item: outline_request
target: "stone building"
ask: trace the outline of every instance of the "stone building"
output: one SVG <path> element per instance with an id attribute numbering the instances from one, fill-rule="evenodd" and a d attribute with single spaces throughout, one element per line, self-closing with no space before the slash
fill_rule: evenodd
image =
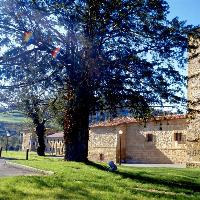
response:
<path id="1" fill-rule="evenodd" d="M 172 115 L 170 116 L 156 117 L 144 123 L 143 121 L 138 121 L 133 118 L 126 118 L 116 119 L 112 121 L 108 121 L 93 125 L 90 127 L 89 136 L 89 145 L 88 156 L 89 160 L 106 162 L 110 160 L 117 162 L 121 161 L 129 163 L 186 163 L 187 159 L 186 146 L 186 136 L 187 124 L 185 115 Z M 57 132 L 46 136 L 45 141 L 47 154 L 60 156 L 64 154 L 64 149 L 63 132 Z M 26 134 L 23 140 L 26 144 L 31 145 L 32 149 L 31 150 L 36 149 L 37 144 L 30 136 L 30 134 Z M 35 148 L 33 149 L 33 144 L 35 144 Z M 26 148 L 24 144 L 24 151 Z"/>
<path id="2" fill-rule="evenodd" d="M 120 158 L 122 162 L 135 163 L 186 163 L 187 159 L 186 148 L 186 127 L 187 127 L 185 115 L 176 115 L 172 116 L 158 117 L 149 121 L 144 124 L 143 122 L 139 122 L 132 118 L 128 118 L 120 119 L 110 122 L 106 122 L 99 124 L 91 126 L 90 130 L 89 145 L 89 159 L 97 161 L 105 161 L 112 160 L 118 163 Z"/>
<path id="3" fill-rule="evenodd" d="M 35 135 L 28 131 L 29 132 L 25 131 L 22 136 L 22 151 L 26 151 L 26 149 L 29 149 L 31 151 L 36 151 L 37 147 L 37 139 Z"/>
<path id="4" fill-rule="evenodd" d="M 50 154 L 59 156 L 64 155 L 64 143 L 63 132 L 59 132 L 52 134 L 45 137 L 46 153 L 50 153 Z"/>
<path id="5" fill-rule="evenodd" d="M 188 76 L 188 118 L 187 149 L 187 153 L 188 157 L 187 166 L 194 167 L 200 167 L 200 124 L 199 126 L 200 118 L 200 54 L 200 29 L 199 29 L 194 33 L 189 35 L 189 45 L 194 48 L 189 49 L 189 55 Z"/>
<path id="6" fill-rule="evenodd" d="M 56 133 L 51 130 L 47 130 L 46 133 L 45 139 L 45 143 L 46 147 L 45 152 L 50 154 L 53 155 L 57 155 L 57 156 L 65 154 L 64 153 L 64 149 L 63 136 L 63 132 L 56 132 Z M 22 146 L 22 151 L 24 151 L 27 149 L 29 149 L 31 151 L 36 151 L 38 146 L 37 137 L 35 134 L 29 132 L 25 132 L 23 133 Z"/>

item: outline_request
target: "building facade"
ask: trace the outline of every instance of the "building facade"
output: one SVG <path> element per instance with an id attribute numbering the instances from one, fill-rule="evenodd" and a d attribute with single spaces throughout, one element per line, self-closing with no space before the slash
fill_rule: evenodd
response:
<path id="1" fill-rule="evenodd" d="M 186 116 L 182 115 L 172 116 L 158 117 L 149 121 L 145 123 L 136 121 L 135 119 L 124 119 L 118 120 L 111 122 L 107 122 L 92 126 L 90 129 L 89 150 L 89 159 L 97 161 L 106 161 L 113 160 L 117 162 L 121 159 L 121 162 L 134 163 L 167 163 L 165 164 L 174 163 L 186 163 L 187 159 L 186 146 L 186 131 L 187 127 Z"/>
<path id="2" fill-rule="evenodd" d="M 31 151 L 36 151 L 38 145 L 37 143 L 37 139 L 35 135 L 30 132 L 27 132 L 25 131 L 22 136 L 22 151 L 26 151 L 28 149 Z"/>
<path id="3" fill-rule="evenodd" d="M 173 163 L 186 163 L 188 158 L 186 147 L 186 141 L 187 121 L 185 115 L 174 115 L 170 116 L 157 117 L 146 122 L 138 121 L 133 118 L 126 118 L 116 119 L 112 121 L 103 122 L 92 126 L 90 128 L 89 134 L 88 159 L 94 161 L 101 161 L 106 162 L 112 160 L 116 162 L 137 163 L 164 163 L 168 164 Z M 58 132 L 56 133 L 50 134 L 45 137 L 46 153 L 50 155 L 63 156 L 64 154 L 64 145 L 63 132 Z M 25 151 L 28 146 L 30 150 L 36 150 L 37 144 L 35 138 L 31 137 L 31 134 L 25 134 L 23 140 L 23 148 Z"/>
<path id="4" fill-rule="evenodd" d="M 187 154 L 188 158 L 187 162 L 187 166 L 192 167 L 200 167 L 200 124 L 199 126 L 200 118 L 200 38 L 200 30 L 198 29 L 195 34 L 193 34 L 189 35 L 189 43 L 191 47 L 195 47 L 190 49 L 189 54 L 188 76 L 188 119 L 187 150 Z"/>
<path id="5" fill-rule="evenodd" d="M 64 147 L 63 132 L 55 132 L 57 133 L 50 131 L 51 132 L 47 131 L 47 135 L 45 137 L 45 145 L 46 147 L 45 152 L 51 155 L 61 156 L 64 155 Z M 22 151 L 26 151 L 28 149 L 31 151 L 36 151 L 38 146 L 37 137 L 36 135 L 29 132 L 25 132 L 24 134 L 23 132 L 22 147 Z"/>
<path id="6" fill-rule="evenodd" d="M 61 156 L 65 155 L 64 154 L 64 137 L 63 132 L 58 132 L 53 134 L 52 134 L 45 137 L 46 153 L 48 153 L 52 155 Z"/>

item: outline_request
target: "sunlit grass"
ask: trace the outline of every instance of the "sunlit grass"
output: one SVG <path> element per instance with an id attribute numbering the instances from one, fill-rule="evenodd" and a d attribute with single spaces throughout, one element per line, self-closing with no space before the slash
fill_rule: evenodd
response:
<path id="1" fill-rule="evenodd" d="M 93 200 L 98 199 L 108 199 L 106 200 L 125 199 L 129 200 L 136 199 L 195 199 L 193 200 L 200 199 L 200 169 L 177 169 L 155 168 L 136 168 L 120 166 L 118 171 L 115 173 L 107 172 L 104 168 L 106 164 L 101 164 L 92 163 L 88 164 L 72 162 L 67 162 L 57 158 L 43 157 L 39 157 L 34 153 L 30 153 L 28 162 L 25 159 L 25 152 L 3 152 L 2 156 L 6 157 L 13 158 L 12 162 L 16 162 L 38 168 L 52 171 L 56 174 L 49 176 L 32 176 L 1 178 L 0 181 L 0 199 L 78 199 L 89 199 Z"/>

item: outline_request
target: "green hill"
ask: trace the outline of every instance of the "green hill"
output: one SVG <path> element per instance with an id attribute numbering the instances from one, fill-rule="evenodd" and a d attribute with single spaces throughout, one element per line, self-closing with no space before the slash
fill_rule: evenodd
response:
<path id="1" fill-rule="evenodd" d="M 7 149 L 12 150 L 17 150 L 20 148 L 21 144 L 21 134 L 27 125 L 28 120 L 29 121 L 22 112 L 15 110 L 9 111 L 8 109 L 0 108 L 0 147 L 3 147 L 4 150 L 7 146 Z M 9 138 L 5 136 L 9 133 Z"/>
<path id="2" fill-rule="evenodd" d="M 3 113 L 1 109 L 0 116 L 0 136 L 2 135 L 6 135 L 7 131 L 11 134 L 15 134 L 24 129 L 25 125 L 25 124 L 29 122 L 28 118 L 26 118 L 26 117 L 22 112 L 15 110 L 9 112 L 5 110 L 4 109 Z"/>
<path id="3" fill-rule="evenodd" d="M 28 120 L 22 112 L 15 110 L 14 111 L 8 112 L 0 112 L 0 122 L 11 123 L 24 123 L 28 122 Z"/>

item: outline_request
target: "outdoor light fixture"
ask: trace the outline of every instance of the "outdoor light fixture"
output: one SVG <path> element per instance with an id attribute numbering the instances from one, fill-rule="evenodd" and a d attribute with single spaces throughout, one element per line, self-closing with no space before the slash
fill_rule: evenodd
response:
<path id="1" fill-rule="evenodd" d="M 10 137 L 10 134 L 7 130 L 6 133 L 6 153 L 8 149 L 8 137 Z"/>

